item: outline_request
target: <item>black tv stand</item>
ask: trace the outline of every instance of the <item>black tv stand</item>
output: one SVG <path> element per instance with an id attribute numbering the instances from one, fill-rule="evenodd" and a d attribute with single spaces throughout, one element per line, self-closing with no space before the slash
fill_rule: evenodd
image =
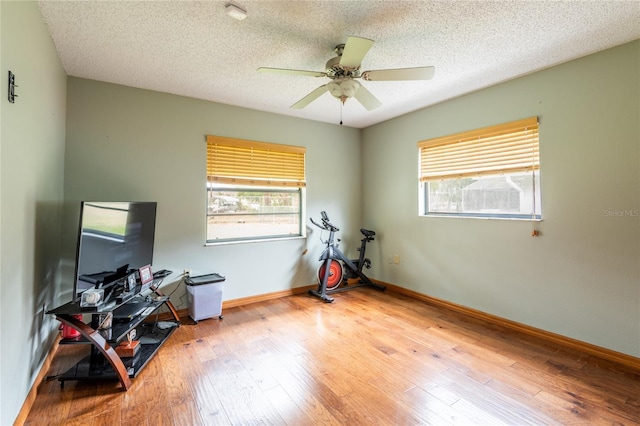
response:
<path id="1" fill-rule="evenodd" d="M 129 301 L 135 297 L 135 293 L 133 291 L 126 293 L 122 293 L 116 297 L 116 303 L 119 304 L 123 304 Z"/>
<path id="2" fill-rule="evenodd" d="M 60 322 L 72 327 L 80 332 L 80 337 L 60 340 L 60 344 L 92 344 L 90 354 L 57 378 L 63 387 L 65 381 L 72 380 L 119 380 L 125 391 L 131 387 L 131 378 L 136 377 L 169 337 L 180 325 L 179 317 L 171 301 L 157 290 L 152 290 L 156 297 L 152 300 L 146 302 L 148 309 L 144 313 L 124 322 L 113 322 L 111 328 L 103 330 L 91 326 L 98 322 L 96 318 L 123 305 L 115 303 L 109 310 L 89 310 L 80 307 L 78 302 L 70 302 L 46 313 L 55 315 Z M 119 343 L 126 340 L 129 333 L 136 329 L 136 340 L 140 340 L 140 348 L 133 358 L 121 358 L 114 349 Z M 146 320 L 161 306 L 167 306 L 174 320 L 158 322 Z M 75 318 L 73 314 L 92 314 L 92 319 L 91 325 Z"/>
<path id="3" fill-rule="evenodd" d="M 106 357 L 97 355 L 92 348 L 92 352 L 67 371 L 59 376 L 58 379 L 61 383 L 61 387 L 64 387 L 64 382 L 71 380 L 77 381 L 90 380 L 120 380 L 118 369 L 114 369 Z M 150 331 L 154 336 L 155 343 L 147 343 L 141 344 L 139 352 L 132 358 L 120 358 L 129 379 L 136 377 L 157 352 L 167 338 L 175 331 L 175 327 L 169 329 Z M 152 328 L 145 323 L 142 328 Z M 125 391 L 129 388 L 125 386 Z"/>

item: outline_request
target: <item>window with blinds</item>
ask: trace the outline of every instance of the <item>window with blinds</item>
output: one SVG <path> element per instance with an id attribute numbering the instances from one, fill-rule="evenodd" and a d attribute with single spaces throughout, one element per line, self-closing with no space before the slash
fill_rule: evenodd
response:
<path id="1" fill-rule="evenodd" d="M 208 181 L 212 182 L 258 186 L 288 186 L 301 187 L 305 186 L 305 147 L 300 147 L 283 145 L 213 136 L 207 136 L 207 171 Z"/>
<path id="2" fill-rule="evenodd" d="M 302 216 L 304 199 L 305 175 L 305 147 L 300 147 L 212 136 L 207 136 L 207 243 L 294 237 L 304 236 Z"/>
<path id="3" fill-rule="evenodd" d="M 421 183 L 422 215 L 441 215 L 541 219 L 540 189 L 539 129 L 537 116 L 525 119 L 496 125 L 419 142 L 419 178 Z"/>

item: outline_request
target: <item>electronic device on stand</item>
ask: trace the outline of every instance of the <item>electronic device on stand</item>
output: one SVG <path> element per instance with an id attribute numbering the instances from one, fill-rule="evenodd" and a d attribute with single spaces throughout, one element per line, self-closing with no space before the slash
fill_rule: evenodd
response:
<path id="1" fill-rule="evenodd" d="M 135 295 L 133 292 L 140 281 L 140 269 L 152 265 L 157 204 L 156 202 L 118 202 L 84 201 L 80 203 L 79 226 L 75 266 L 73 301 L 80 301 L 85 290 L 96 289 L 104 289 L 103 305 L 117 300 L 120 304 Z"/>

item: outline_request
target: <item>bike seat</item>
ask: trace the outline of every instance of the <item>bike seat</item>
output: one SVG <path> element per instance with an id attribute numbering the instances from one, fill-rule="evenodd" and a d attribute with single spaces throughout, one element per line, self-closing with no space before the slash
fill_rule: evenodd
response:
<path id="1" fill-rule="evenodd" d="M 366 230 L 368 229 L 361 228 L 360 231 L 365 237 L 369 238 L 375 236 L 375 232 L 371 230 Z"/>

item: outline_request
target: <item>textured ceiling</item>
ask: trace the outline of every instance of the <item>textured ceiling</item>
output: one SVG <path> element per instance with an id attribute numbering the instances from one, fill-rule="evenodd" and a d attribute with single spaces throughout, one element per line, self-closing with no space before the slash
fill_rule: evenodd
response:
<path id="1" fill-rule="evenodd" d="M 47 1 L 38 2 L 67 75 L 153 90 L 336 124 L 343 118 L 345 126 L 361 128 L 485 87 L 640 38 L 640 1 L 634 1 L 315 1 L 270 1 L 238 0 L 233 3 L 247 10 L 248 18 L 238 22 L 225 14 L 226 1 Z M 301 111 L 288 108 L 312 90 L 329 81 L 325 78 L 265 74 L 255 71 L 260 66 L 324 71 L 325 62 L 334 56 L 333 48 L 349 36 L 365 37 L 376 41 L 362 63 L 362 70 L 411 67 L 433 65 L 437 69 L 433 80 L 414 82 L 362 82 L 383 104 L 370 112 L 353 99 L 348 100 L 341 111 L 340 102 L 326 93 Z"/>

